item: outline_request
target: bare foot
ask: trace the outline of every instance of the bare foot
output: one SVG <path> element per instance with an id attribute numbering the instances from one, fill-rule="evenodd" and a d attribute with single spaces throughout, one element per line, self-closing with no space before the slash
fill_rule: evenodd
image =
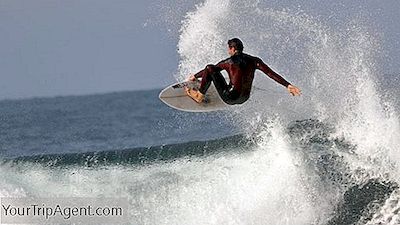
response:
<path id="1" fill-rule="evenodd" d="M 187 87 L 184 87 L 185 90 L 188 96 L 192 98 L 192 99 L 198 103 L 202 103 L 204 100 L 204 95 L 200 92 L 191 88 Z"/>

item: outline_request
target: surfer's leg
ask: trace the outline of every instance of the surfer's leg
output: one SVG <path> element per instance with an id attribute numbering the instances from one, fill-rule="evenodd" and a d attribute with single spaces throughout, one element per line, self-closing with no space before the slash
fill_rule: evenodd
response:
<path id="1" fill-rule="evenodd" d="M 218 92 L 222 100 L 226 103 L 230 105 L 241 104 L 245 102 L 250 97 L 248 96 L 241 96 L 239 92 L 235 90 L 233 86 L 227 84 L 225 79 L 221 73 L 217 72 L 210 75 Z"/>
<path id="2" fill-rule="evenodd" d="M 236 90 L 235 91 L 231 85 L 228 85 L 225 79 L 221 73 L 217 70 L 213 70 L 215 66 L 211 65 L 208 65 L 205 70 L 206 72 L 202 77 L 202 81 L 199 90 L 200 93 L 205 94 L 210 86 L 212 81 L 213 82 L 216 89 L 221 98 L 225 103 L 233 105 L 234 104 L 240 104 L 244 101 L 240 101 L 240 95 Z"/>
<path id="3" fill-rule="evenodd" d="M 213 82 L 216 89 L 222 100 L 226 103 L 231 105 L 236 104 L 241 104 L 247 100 L 249 98 L 245 98 L 241 97 L 239 93 L 230 85 L 228 85 L 225 79 L 221 73 L 217 70 L 215 70 L 215 66 L 213 65 L 208 65 L 205 70 L 206 72 L 203 74 L 201 84 L 199 90 L 199 92 L 203 94 L 204 95 L 207 91 L 211 84 L 211 82 Z"/>
<path id="4" fill-rule="evenodd" d="M 210 86 L 212 81 L 213 80 L 211 75 L 214 73 L 215 73 L 214 66 L 212 65 L 207 65 L 205 69 L 204 68 L 205 73 L 203 73 L 203 74 L 200 85 L 199 90 L 202 94 L 205 94 Z"/>
<path id="5" fill-rule="evenodd" d="M 222 74 L 217 70 L 213 69 L 216 67 L 213 65 L 209 65 L 205 68 L 206 72 L 202 77 L 202 79 L 199 90 L 201 93 L 205 94 L 209 88 L 211 84 L 211 82 L 214 82 L 214 86 L 215 86 L 219 94 L 222 95 L 223 92 L 229 89 L 229 85 L 227 85 L 226 81 Z"/>

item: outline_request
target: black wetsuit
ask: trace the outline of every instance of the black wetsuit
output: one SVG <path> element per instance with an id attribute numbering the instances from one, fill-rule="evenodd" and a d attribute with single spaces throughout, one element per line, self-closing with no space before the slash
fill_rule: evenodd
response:
<path id="1" fill-rule="evenodd" d="M 272 79 L 286 87 L 291 84 L 271 69 L 259 58 L 243 53 L 236 53 L 236 54 L 227 59 L 220 62 L 216 65 L 207 65 L 206 68 L 194 75 L 197 78 L 202 78 L 199 90 L 204 95 L 213 81 L 216 88 L 223 101 L 229 104 L 241 104 L 248 100 L 249 98 L 255 71 L 257 69 L 262 71 Z M 225 79 L 220 72 L 222 70 L 226 70 L 229 76 L 230 81 L 228 85 Z"/>

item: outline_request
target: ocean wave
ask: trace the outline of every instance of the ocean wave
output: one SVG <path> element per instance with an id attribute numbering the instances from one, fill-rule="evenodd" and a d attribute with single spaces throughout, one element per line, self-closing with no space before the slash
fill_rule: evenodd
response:
<path id="1" fill-rule="evenodd" d="M 251 219 L 244 215 L 234 215 L 234 212 L 244 210 L 238 202 L 247 202 L 243 207 L 252 207 L 253 213 L 261 212 L 258 207 L 280 213 L 280 209 L 272 206 L 285 204 L 285 210 L 310 210 L 304 207 L 310 204 L 319 204 L 319 210 L 330 209 L 324 217 L 316 217 L 316 224 L 352 224 L 362 221 L 378 220 L 376 213 L 380 208 L 388 205 L 387 200 L 393 196 L 398 187 L 396 182 L 382 175 L 374 176 L 368 171 L 361 168 L 354 172 L 345 158 L 347 154 L 357 158 L 356 146 L 346 139 L 334 137 L 335 129 L 334 125 L 311 119 L 292 122 L 281 131 L 287 134 L 286 142 L 295 148 L 285 148 L 279 141 L 283 136 L 270 127 L 268 134 L 263 132 L 231 136 L 214 140 L 190 142 L 170 145 L 99 152 L 33 156 L 20 157 L 2 160 L 0 167 L 3 182 L 0 186 L 1 196 L 101 196 L 121 196 L 130 198 L 132 221 L 144 222 L 151 220 L 150 225 L 162 221 L 173 209 L 175 214 L 174 221 L 187 222 L 205 205 L 209 205 L 211 209 L 202 209 L 201 214 L 212 216 L 218 204 L 224 204 L 227 210 L 217 218 L 222 221 L 237 219 L 256 222 L 258 217 Z M 180 204 L 188 204 L 192 205 L 186 209 L 179 207 Z M 257 203 L 257 198 L 265 199 L 266 203 Z M 321 193 L 325 193 L 323 199 L 318 199 Z M 304 198 L 300 203 L 297 198 Z"/>
<path id="2" fill-rule="evenodd" d="M 235 135 L 215 140 L 201 141 L 193 141 L 184 143 L 137 148 L 102 151 L 78 153 L 50 154 L 46 154 L 30 156 L 26 156 L 4 159 L 1 160 L 0 164 L 18 165 L 26 163 L 30 163 L 39 164 L 48 167 L 79 166 L 89 167 L 113 165 L 136 164 L 147 164 L 162 161 L 168 161 L 183 157 L 201 156 L 205 156 L 233 149 L 237 151 L 247 149 L 254 143 L 243 135 Z"/>

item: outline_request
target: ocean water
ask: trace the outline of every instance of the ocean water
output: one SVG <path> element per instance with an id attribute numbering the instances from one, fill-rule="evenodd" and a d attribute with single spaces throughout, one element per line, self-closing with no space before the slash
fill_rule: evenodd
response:
<path id="1" fill-rule="evenodd" d="M 246 104 L 216 113 L 184 113 L 168 108 L 157 99 L 158 90 L 124 92 L 99 95 L 0 101 L 0 196 L 59 197 L 123 197 L 129 199 L 131 224 L 322 224 L 400 224 L 400 152 L 399 92 L 397 87 L 399 74 L 382 74 L 376 62 L 380 55 L 379 38 L 360 17 L 348 22 L 349 29 L 337 29 L 303 12 L 270 8 L 257 1 L 206 0 L 188 13 L 181 24 L 178 46 L 181 62 L 175 77 L 180 81 L 188 74 L 226 57 L 225 41 L 235 35 L 245 40 L 245 52 L 257 55 L 303 90 L 303 96 L 293 98 L 281 87 L 261 75 L 257 76 L 251 99 Z"/>
<path id="2" fill-rule="evenodd" d="M 205 140 L 227 136 L 237 133 L 239 130 L 232 126 L 229 121 L 220 118 L 221 114 L 200 114 L 195 118 L 190 114 L 173 110 L 165 106 L 158 98 L 159 90 L 151 90 L 147 91 L 140 91 L 124 92 L 98 95 L 45 98 L 38 98 L 22 100 L 8 100 L 0 102 L 1 126 L 2 134 L 0 138 L 1 146 L 1 156 L 6 157 L 25 156 L 23 155 L 77 153 L 91 151 L 123 150 L 128 148 L 147 147 L 184 142 Z"/>

